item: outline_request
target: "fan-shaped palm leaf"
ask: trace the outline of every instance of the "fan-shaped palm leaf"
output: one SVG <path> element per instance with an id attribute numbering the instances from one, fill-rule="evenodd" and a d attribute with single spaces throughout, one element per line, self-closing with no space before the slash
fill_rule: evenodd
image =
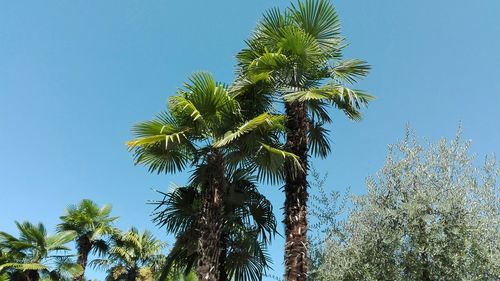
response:
<path id="1" fill-rule="evenodd" d="M 253 89 L 249 84 L 253 81 L 261 84 L 266 82 L 266 92 L 262 96 L 270 101 L 279 98 L 284 106 L 288 118 L 285 150 L 294 152 L 303 169 L 297 173 L 297 169 L 292 167 L 284 171 L 286 201 L 285 202 L 286 245 L 285 262 L 287 281 L 307 280 L 307 226 L 306 207 L 308 195 L 307 190 L 307 171 L 309 154 L 324 157 L 331 151 L 328 131 L 323 125 L 332 122 L 328 112 L 328 108 L 339 108 L 352 120 L 361 120 L 360 109 L 371 101 L 373 97 L 363 92 L 347 88 L 343 83 L 353 83 L 367 75 L 369 67 L 363 60 L 341 60 L 345 44 L 340 32 L 339 18 L 332 4 L 326 0 L 303 0 L 283 11 L 273 9 L 266 13 L 247 42 L 247 47 L 238 54 L 238 79 L 236 85 L 242 84 L 240 95 L 244 95 L 246 89 Z M 279 56 L 270 56 L 269 52 L 279 54 Z M 274 57 L 280 59 L 279 63 L 273 61 Z M 259 62 L 259 67 L 255 67 L 254 61 Z"/>
<path id="2" fill-rule="evenodd" d="M 222 276 L 234 277 L 234 280 L 260 280 L 263 272 L 269 266 L 270 260 L 261 258 L 265 255 L 265 247 L 275 233 L 276 223 L 272 210 L 272 205 L 265 197 L 258 193 L 254 182 L 255 178 L 249 177 L 247 172 L 238 169 L 229 178 L 223 201 L 225 205 L 223 239 L 226 245 L 222 259 L 228 263 Z M 176 242 L 167 259 L 167 272 L 173 267 L 180 267 L 188 272 L 198 259 L 195 237 L 199 235 L 196 231 L 201 197 L 200 189 L 195 185 L 190 185 L 186 187 L 178 187 L 169 193 L 160 193 L 164 196 L 163 200 L 152 202 L 157 205 L 154 212 L 155 220 L 159 226 L 165 226 L 176 233 Z M 255 241 L 251 244 L 258 248 L 248 247 L 249 241 Z M 239 261 L 231 261 L 237 257 Z"/>

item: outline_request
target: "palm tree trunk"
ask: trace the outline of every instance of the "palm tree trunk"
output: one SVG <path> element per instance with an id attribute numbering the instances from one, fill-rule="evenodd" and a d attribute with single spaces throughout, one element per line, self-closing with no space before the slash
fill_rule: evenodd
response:
<path id="1" fill-rule="evenodd" d="M 219 281 L 219 261 L 221 253 L 220 240 L 221 240 L 223 224 L 223 210 L 224 160 L 222 154 L 214 148 L 207 157 L 207 175 L 206 180 L 203 185 L 199 227 L 198 256 L 197 272 L 199 281 Z"/>
<path id="2" fill-rule="evenodd" d="M 84 235 L 79 237 L 77 241 L 78 249 L 78 253 L 77 264 L 79 264 L 82 268 L 82 274 L 73 278 L 74 281 L 83 281 L 84 279 L 85 270 L 88 262 L 88 256 L 92 248 L 92 243 L 88 237 Z"/>
<path id="3" fill-rule="evenodd" d="M 308 118 L 306 105 L 301 102 L 285 103 L 287 118 L 287 136 L 286 149 L 296 155 L 300 158 L 303 170 L 298 172 L 298 174 L 294 174 L 292 169 L 288 167 L 285 173 L 285 194 L 284 217 L 286 241 L 285 248 L 285 281 L 306 281 L 308 269 L 308 248 L 307 231 L 308 227 L 307 218 L 307 206 L 308 194 L 307 190 L 308 150 L 307 135 L 308 137 Z"/>
<path id="4" fill-rule="evenodd" d="M 219 260 L 219 281 L 229 281 L 229 278 L 226 271 L 226 267 L 227 249 L 228 238 L 226 233 L 223 233 L 221 238 L 220 240 L 220 244 L 221 252 Z"/>

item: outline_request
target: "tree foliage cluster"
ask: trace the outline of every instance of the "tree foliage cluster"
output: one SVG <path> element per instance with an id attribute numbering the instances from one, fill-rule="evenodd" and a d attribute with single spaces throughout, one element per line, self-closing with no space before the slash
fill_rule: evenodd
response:
<path id="1" fill-rule="evenodd" d="M 64 215 L 60 217 L 60 222 L 56 228 L 55 234 L 50 234 L 42 223 L 34 224 L 27 222 L 15 222 L 19 232 L 19 237 L 0 231 L 0 280 L 25 281 L 51 280 L 56 281 L 64 281 L 68 280 L 79 281 L 85 280 L 85 271 L 90 267 L 106 271 L 106 281 L 148 281 L 157 280 L 166 259 L 162 249 L 167 245 L 154 237 L 149 231 L 140 232 L 135 226 L 126 231 L 122 231 L 113 224 L 118 218 L 111 215 L 111 205 L 105 205 L 100 207 L 91 200 L 83 200 L 77 205 L 68 206 Z M 187 274 L 178 274 L 172 271 L 167 280 L 195 280 L 194 276 Z M 75 254 L 69 242 L 74 242 Z"/>
<path id="2" fill-rule="evenodd" d="M 153 120 L 142 122 L 133 127 L 134 139 L 128 142 L 128 147 L 134 154 L 136 163 L 148 167 L 150 172 L 173 173 L 189 170 L 191 177 L 186 185 L 165 196 L 156 219 L 158 223 L 177 237 L 177 244 L 167 260 L 184 269 L 196 268 L 199 280 L 261 280 L 269 265 L 266 248 L 275 231 L 274 217 L 265 223 L 260 217 L 272 209 L 252 200 L 270 205 L 258 194 L 256 186 L 263 183 L 283 185 L 284 197 L 285 251 L 285 280 L 290 281 L 306 281 L 308 276 L 309 266 L 307 233 L 308 229 L 307 210 L 309 157 L 327 157 L 331 150 L 328 125 L 332 122 L 329 110 L 337 109 L 353 120 L 361 120 L 361 109 L 371 101 L 373 97 L 351 86 L 367 75 L 370 68 L 363 60 L 343 58 L 342 52 L 346 44 L 340 32 L 339 18 L 332 4 L 326 0 L 306 0 L 297 2 L 282 10 L 276 8 L 265 12 L 243 49 L 237 54 L 236 77 L 228 86 L 215 80 L 209 73 L 195 73 L 174 95 L 169 97 L 167 108 Z M 249 200 L 248 204 L 241 201 L 236 205 L 231 201 L 239 194 Z M 178 212 L 171 211 L 181 203 L 188 207 Z M 196 238 L 196 242 L 186 243 L 186 237 Z"/>
<path id="3" fill-rule="evenodd" d="M 352 210 L 344 221 L 334 214 L 326 216 L 331 220 L 321 220 L 328 226 L 322 241 L 315 249 L 317 266 L 314 280 L 451 280 L 497 280 L 500 276 L 500 187 L 496 182 L 500 173 L 497 160 L 492 157 L 486 158 L 481 168 L 476 167 L 474 157 L 469 154 L 470 142 L 461 140 L 460 132 L 451 142 L 443 139 L 436 143 L 421 145 L 410 129 L 403 141 L 390 146 L 384 166 L 376 175 L 367 180 L 367 195 L 353 197 Z M 320 204 L 324 208 L 328 209 L 328 205 Z"/>
<path id="4" fill-rule="evenodd" d="M 362 120 L 361 112 L 375 97 L 352 87 L 369 73 L 370 67 L 364 60 L 344 58 L 342 53 L 347 44 L 340 31 L 340 21 L 332 4 L 327 0 L 302 0 L 282 9 L 272 9 L 264 13 L 242 50 L 238 52 L 234 80 L 228 83 L 219 82 L 208 72 L 198 72 L 190 76 L 178 91 L 169 97 L 166 108 L 151 120 L 141 122 L 132 127 L 133 138 L 126 143 L 136 164 L 146 166 L 151 173 L 170 173 L 189 172 L 189 180 L 169 192 L 160 192 L 162 198 L 154 201 L 153 221 L 175 237 L 175 243 L 167 256 L 161 255 L 164 244 L 147 232 L 139 232 L 135 227 L 124 233 L 114 228 L 109 205 L 100 208 L 88 199 L 68 209 L 54 235 L 49 235 L 42 224 L 18 223 L 19 237 L 0 232 L 0 276 L 14 280 L 83 280 L 87 266 L 106 269 L 108 280 L 160 280 L 192 278 L 202 281 L 259 281 L 272 265 L 267 249 L 277 232 L 277 222 L 273 212 L 273 204 L 259 192 L 260 184 L 282 185 L 284 204 L 283 209 L 285 281 L 329 280 L 498 280 L 500 275 L 499 232 L 500 226 L 496 160 L 488 160 L 483 169 L 476 169 L 468 152 L 469 143 L 462 143 L 458 137 L 449 143 L 444 140 L 428 147 L 420 146 L 410 133 L 402 143 L 391 146 L 385 165 L 377 175 L 367 181 L 368 193 L 336 205 L 339 195 L 328 196 L 321 188 L 312 209 L 320 226 L 325 225 L 320 242 L 308 239 L 310 226 L 308 217 L 311 180 L 311 158 L 327 158 L 332 150 L 330 132 L 333 110 L 338 110 L 351 120 Z M 336 220 L 342 210 L 353 205 L 344 221 Z M 69 241 L 75 241 L 77 255 L 67 254 Z M 320 188 L 325 183 L 312 171 L 312 177 Z"/>

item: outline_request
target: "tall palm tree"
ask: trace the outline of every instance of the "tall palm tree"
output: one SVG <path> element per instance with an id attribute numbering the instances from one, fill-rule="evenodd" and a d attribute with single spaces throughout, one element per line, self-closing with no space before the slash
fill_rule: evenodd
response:
<path id="1" fill-rule="evenodd" d="M 94 202 L 85 198 L 77 205 L 71 205 L 67 207 L 65 215 L 60 217 L 62 222 L 56 227 L 60 231 L 73 231 L 77 233 L 76 242 L 76 247 L 78 252 L 77 263 L 81 266 L 83 270 L 82 274 L 74 278 L 75 281 L 80 281 L 84 280 L 84 274 L 87 266 L 89 254 L 93 252 L 101 255 L 105 253 L 108 247 L 105 236 L 111 234 L 116 231 L 112 224 L 117 218 L 110 215 L 112 209 L 111 205 L 105 205 L 100 207 Z"/>
<path id="2" fill-rule="evenodd" d="M 271 239 L 275 235 L 276 223 L 271 202 L 258 192 L 254 177 L 249 176 L 245 170 L 237 170 L 227 176 L 228 180 L 224 194 L 224 216 L 223 221 L 224 225 L 221 240 L 222 253 L 220 258 L 219 281 L 233 280 L 238 281 L 255 281 L 262 280 L 262 275 L 269 266 L 270 261 L 266 252 L 267 246 Z M 196 250 L 197 225 L 201 196 L 199 186 L 190 185 L 185 187 L 178 187 L 170 193 L 161 193 L 165 196 L 162 200 L 152 202 L 157 205 L 154 220 L 160 227 L 164 227 L 170 232 L 176 234 L 176 242 L 169 254 L 165 274 L 173 267 L 181 268 L 188 272 L 196 262 L 198 256 Z"/>
<path id="3" fill-rule="evenodd" d="M 154 276 L 159 273 L 165 259 L 161 252 L 165 245 L 164 243 L 154 237 L 149 231 L 140 232 L 133 226 L 130 230 L 124 233 L 115 233 L 112 238 L 113 244 L 110 248 L 107 258 L 103 259 L 96 259 L 90 262 L 92 266 L 107 268 L 107 273 L 106 281 L 150 281 L 157 280 Z"/>
<path id="4" fill-rule="evenodd" d="M 286 230 L 285 261 L 285 280 L 303 281 L 307 279 L 308 264 L 307 247 L 307 216 L 308 184 L 307 177 L 309 154 L 326 158 L 330 151 L 329 131 L 324 125 L 332 122 L 328 112 L 329 107 L 339 108 L 352 120 L 361 120 L 360 108 L 374 98 L 363 92 L 349 88 L 349 85 L 368 74 L 369 66 L 363 61 L 355 59 L 342 59 L 342 50 L 345 44 L 340 34 L 340 23 L 334 7 L 328 0 L 306 0 L 283 10 L 273 9 L 264 14 L 253 35 L 247 42 L 247 47 L 238 54 L 240 76 L 235 84 L 234 88 L 239 94 L 255 96 L 256 90 L 260 97 L 259 101 L 266 105 L 275 100 L 282 101 L 287 118 L 286 150 L 298 156 L 303 169 L 296 175 L 288 170 L 285 175 L 285 194 L 284 221 Z"/>
<path id="5" fill-rule="evenodd" d="M 244 120 L 237 101 L 221 83 L 217 83 L 210 74 L 204 73 L 194 74 L 180 91 L 169 100 L 169 110 L 159 115 L 154 120 L 141 123 L 135 126 L 133 130 L 137 138 L 127 144 L 135 151 L 136 163 L 147 165 L 150 171 L 173 173 L 194 166 L 190 184 L 201 186 L 201 205 L 198 218 L 197 272 L 200 280 L 219 280 L 219 259 L 222 251 L 220 243 L 223 229 L 223 201 L 226 181 L 225 176 L 226 171 L 242 166 L 252 169 L 258 168 L 261 176 L 274 179 L 285 162 L 292 162 L 299 166 L 295 156 L 280 149 L 273 131 L 281 127 L 282 117 L 264 113 L 248 121 Z"/>
<path id="6" fill-rule="evenodd" d="M 68 251 L 71 249 L 65 245 L 76 237 L 76 233 L 72 231 L 65 231 L 57 233 L 53 235 L 48 235 L 45 226 L 40 223 L 36 225 L 26 222 L 20 223 L 16 221 L 16 225 L 20 233 L 19 239 L 5 232 L 0 232 L 0 243 L 2 250 L 4 256 L 8 256 L 8 262 L 0 265 L 0 274 L 5 270 L 10 276 L 10 280 L 31 281 L 39 281 L 41 276 L 46 276 L 53 280 L 64 280 L 71 276 L 80 275 L 82 270 L 80 266 L 72 262 L 69 255 L 54 254 L 60 251 Z"/>

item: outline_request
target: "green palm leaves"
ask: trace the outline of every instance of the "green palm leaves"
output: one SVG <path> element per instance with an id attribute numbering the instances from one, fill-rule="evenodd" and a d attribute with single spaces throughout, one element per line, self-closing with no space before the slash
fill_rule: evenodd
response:
<path id="1" fill-rule="evenodd" d="M 157 115 L 154 120 L 145 122 L 138 124 L 133 128 L 133 132 L 138 138 L 128 143 L 129 148 L 135 150 L 135 160 L 137 164 L 142 164 L 148 166 L 151 172 L 167 172 L 172 173 L 183 170 L 189 164 L 193 161 L 195 149 L 191 141 L 187 139 L 185 133 L 188 132 L 188 128 L 183 128 L 169 113 L 165 112 Z"/>
<path id="2" fill-rule="evenodd" d="M 172 173 L 180 171 L 190 166 L 200 163 L 209 147 L 225 150 L 229 156 L 227 161 L 229 165 L 241 165 L 252 166 L 256 169 L 262 169 L 264 174 L 277 174 L 285 161 L 294 161 L 294 156 L 282 150 L 279 141 L 279 134 L 284 131 L 284 123 L 286 119 L 282 116 L 265 113 L 246 121 L 242 114 L 237 98 L 223 85 L 214 81 L 213 77 L 207 73 L 198 73 L 193 75 L 179 92 L 169 100 L 168 111 L 161 113 L 153 120 L 137 124 L 132 130 L 137 138 L 127 143 L 128 147 L 134 151 L 136 163 L 146 165 L 151 172 L 163 172 Z M 261 161 L 264 165 L 253 165 Z M 266 164 L 265 159 L 270 159 Z"/>
<path id="3" fill-rule="evenodd" d="M 247 47 L 238 54 L 238 95 L 242 96 L 246 95 L 255 96 L 255 88 L 260 89 L 261 97 L 271 100 L 277 100 L 284 104 L 287 117 L 286 128 L 286 149 L 299 157 L 302 171 L 297 172 L 290 168 L 285 169 L 285 220 L 287 241 L 285 251 L 286 280 L 307 280 L 307 209 L 308 191 L 307 172 L 309 155 L 325 157 L 331 152 L 329 130 L 324 126 L 332 121 L 327 110 L 336 108 L 344 112 L 347 117 L 353 120 L 362 119 L 361 109 L 371 101 L 373 97 L 349 86 L 367 75 L 370 68 L 364 61 L 355 59 L 342 59 L 342 49 L 346 46 L 340 34 L 340 23 L 334 8 L 328 0 L 304 0 L 284 10 L 274 9 L 267 12 L 257 26 L 252 36 L 247 42 Z"/>
<path id="4" fill-rule="evenodd" d="M 237 84 L 245 84 L 247 89 L 253 89 L 248 84 L 267 84 L 267 97 L 280 96 L 285 103 L 301 102 L 306 103 L 311 113 L 310 119 L 311 127 L 320 128 L 331 121 L 326 112 L 327 107 L 337 108 L 345 113 L 348 118 L 355 120 L 361 120 L 362 116 L 360 110 L 374 98 L 362 91 L 351 89 L 349 85 L 356 82 L 367 75 L 370 68 L 364 61 L 356 59 L 342 59 L 342 50 L 345 46 L 344 41 L 340 34 L 340 23 L 334 8 L 327 0 L 308 0 L 303 2 L 299 2 L 284 11 L 273 9 L 264 14 L 253 35 L 247 42 L 247 47 L 238 54 L 240 76 Z M 328 136 L 328 130 L 320 129 L 309 135 L 309 139 L 313 147 L 324 146 Z M 314 149 L 312 153 L 317 156 L 325 157 L 324 150 Z"/>
<path id="5" fill-rule="evenodd" d="M 267 12 L 257 27 L 252 37 L 247 43 L 247 47 L 238 54 L 241 78 L 256 81 L 255 77 L 261 77 L 272 82 L 275 91 L 285 94 L 300 92 L 310 89 L 315 89 L 318 84 L 325 79 L 329 79 L 336 90 L 320 97 L 316 95 L 315 99 L 329 100 L 335 104 L 339 101 L 349 103 L 354 107 L 358 109 L 369 101 L 366 94 L 362 98 L 357 96 L 355 90 L 341 89 L 343 83 L 353 83 L 367 75 L 370 68 L 364 61 L 353 59 L 341 60 L 341 52 L 344 47 L 343 39 L 340 35 L 340 24 L 336 13 L 332 5 L 327 1 L 320 1 L 308 0 L 297 4 L 284 11 L 273 9 Z"/>
<path id="6" fill-rule="evenodd" d="M 177 94 L 169 99 L 167 110 L 153 120 L 140 123 L 133 128 L 135 138 L 127 145 L 133 151 L 136 163 L 147 166 L 151 172 L 173 173 L 190 168 L 194 169 L 188 187 L 176 189 L 165 201 L 171 209 L 161 212 L 161 225 L 177 235 L 177 242 L 170 260 L 189 268 L 197 263 L 199 280 L 218 280 L 218 272 L 244 280 L 257 280 L 262 268 L 243 269 L 245 264 L 259 264 L 247 261 L 260 256 L 261 242 L 267 239 L 261 229 L 258 236 L 237 235 L 233 233 L 245 233 L 256 213 L 241 213 L 245 208 L 232 209 L 228 202 L 232 176 L 243 171 L 269 183 L 285 182 L 286 268 L 286 280 L 307 280 L 307 183 L 308 159 L 310 155 L 326 157 L 331 151 L 328 123 L 332 122 L 329 109 L 338 109 L 353 121 L 362 119 L 361 110 L 373 99 L 372 95 L 350 87 L 368 74 L 370 67 L 362 60 L 341 58 L 345 44 L 340 32 L 340 23 L 334 7 L 326 0 L 304 0 L 284 10 L 273 9 L 265 13 L 245 47 L 237 56 L 238 64 L 236 81 L 229 88 L 217 82 L 207 73 L 195 73 Z M 231 270 L 218 268 L 220 258 L 229 258 L 230 241 L 237 241 L 247 248 L 239 252 L 248 258 L 231 258 L 226 262 L 243 262 Z M 233 234 L 239 239 L 226 240 L 226 247 L 217 246 L 218 241 Z M 235 214 L 241 218 L 230 232 L 227 228 Z M 188 239 L 194 236 L 199 237 L 196 245 Z M 285 108 L 283 114 L 276 108 Z"/>
<path id="7" fill-rule="evenodd" d="M 2 252 L 2 256 L 6 256 L 6 262 L 0 265 L 0 273 L 6 272 L 12 276 L 29 276 L 30 280 L 39 280 L 41 275 L 50 277 L 53 280 L 58 280 L 64 277 L 68 278 L 80 275 L 82 271 L 82 267 L 72 262 L 69 255 L 54 254 L 70 250 L 70 248 L 66 245 L 76 237 L 76 233 L 72 231 L 64 231 L 48 236 L 45 226 L 40 223 L 35 225 L 29 222 L 15 223 L 19 231 L 19 239 L 5 232 L 0 232 L 0 248 Z"/>
<path id="8" fill-rule="evenodd" d="M 258 280 L 269 266 L 270 261 L 266 251 L 267 245 L 275 234 L 276 222 L 272 209 L 271 203 L 262 195 L 257 190 L 255 179 L 251 177 L 245 171 L 239 170 L 228 175 L 228 181 L 224 195 L 224 227 L 221 242 L 223 247 L 219 280 L 234 280 L 239 281 Z M 190 185 L 185 187 L 178 187 L 170 193 L 161 193 L 165 196 L 161 201 L 156 201 L 155 222 L 169 231 L 176 234 L 176 242 L 167 259 L 167 270 L 179 268 L 188 272 L 196 262 L 198 257 L 196 250 L 197 224 L 201 197 L 200 186 Z"/>
<path id="9" fill-rule="evenodd" d="M 247 119 L 241 112 L 241 107 L 236 94 L 230 92 L 223 84 L 216 82 L 210 74 L 198 73 L 193 75 L 177 94 L 169 99 L 168 110 L 153 120 L 140 123 L 132 129 L 137 138 L 127 143 L 129 148 L 134 151 L 136 163 L 147 165 L 150 171 L 173 173 L 193 166 L 191 185 L 200 187 L 201 193 L 200 207 L 197 211 L 197 222 L 196 229 L 198 235 L 197 251 L 199 255 L 197 259 L 198 275 L 200 279 L 218 279 L 219 272 L 226 273 L 218 269 L 222 250 L 217 245 L 223 234 L 224 200 L 229 173 L 244 168 L 251 173 L 257 171 L 271 181 L 276 181 L 284 176 L 283 169 L 285 163 L 289 163 L 293 167 L 301 167 L 295 155 L 283 150 L 279 140 L 283 131 L 285 118 L 266 113 Z"/>
<path id="10" fill-rule="evenodd" d="M 164 261 L 164 257 L 161 252 L 165 245 L 164 243 L 154 237 L 149 231 L 139 232 L 137 228 L 132 227 L 129 231 L 123 233 L 117 232 L 112 237 L 112 242 L 107 259 L 96 259 L 91 262 L 92 266 L 97 267 L 107 268 L 108 272 L 106 280 L 111 281 L 147 281 L 158 280 L 155 277 Z"/>
<path id="11" fill-rule="evenodd" d="M 111 205 L 105 205 L 101 207 L 91 200 L 86 199 L 81 201 L 78 205 L 70 205 L 66 210 L 66 214 L 60 217 L 61 221 L 57 228 L 60 231 L 72 231 L 77 234 L 76 243 L 78 254 L 77 262 L 85 271 L 88 261 L 89 254 L 94 253 L 101 255 L 105 254 L 108 249 L 108 244 L 104 236 L 112 234 L 117 231 L 112 224 L 118 217 L 110 217 L 112 208 Z M 75 279 L 75 281 L 83 280 L 84 272 Z"/>

